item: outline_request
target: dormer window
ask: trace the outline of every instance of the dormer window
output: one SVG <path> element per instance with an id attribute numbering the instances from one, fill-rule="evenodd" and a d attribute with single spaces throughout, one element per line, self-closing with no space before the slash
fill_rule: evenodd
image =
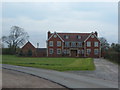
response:
<path id="1" fill-rule="evenodd" d="M 77 39 L 81 39 L 81 36 L 77 35 Z"/>
<path id="2" fill-rule="evenodd" d="M 64 38 L 67 39 L 70 37 L 67 35 L 65 35 Z"/>

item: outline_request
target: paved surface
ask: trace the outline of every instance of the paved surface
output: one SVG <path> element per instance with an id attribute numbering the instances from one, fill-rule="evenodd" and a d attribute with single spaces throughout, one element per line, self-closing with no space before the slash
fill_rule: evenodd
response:
<path id="1" fill-rule="evenodd" d="M 37 77 L 27 74 L 11 70 L 3 69 L 2 72 L 2 77 L 3 75 L 2 80 L 2 87 L 5 88 L 65 88 L 59 85 L 44 79 Z"/>
<path id="2" fill-rule="evenodd" d="M 67 72 L 79 75 L 84 75 L 93 77 L 107 80 L 114 81 L 118 82 L 118 65 L 115 64 L 110 62 L 111 61 L 108 61 L 104 59 L 100 58 L 101 59 L 94 59 L 95 67 L 96 65 L 96 70 L 92 71 L 69 71 Z"/>
<path id="3" fill-rule="evenodd" d="M 116 82 L 106 80 L 94 78 L 92 77 L 85 76 L 73 74 L 71 73 L 61 72 L 50 70 L 41 69 L 28 67 L 17 66 L 9 65 L 5 65 L 5 64 L 1 67 L 6 68 L 19 71 L 35 75 L 40 77 L 45 78 L 52 81 L 56 82 L 69 88 L 118 88 L 118 83 Z"/>

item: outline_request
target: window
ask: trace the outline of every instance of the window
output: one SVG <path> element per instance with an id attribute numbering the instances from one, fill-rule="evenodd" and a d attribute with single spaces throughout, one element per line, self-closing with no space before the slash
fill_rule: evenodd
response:
<path id="1" fill-rule="evenodd" d="M 49 54 L 53 54 L 53 49 L 49 49 Z"/>
<path id="2" fill-rule="evenodd" d="M 94 49 L 94 54 L 97 55 L 98 55 L 98 51 L 99 53 L 98 49 Z"/>
<path id="3" fill-rule="evenodd" d="M 91 47 L 91 42 L 89 41 L 87 41 L 87 47 Z"/>
<path id="4" fill-rule="evenodd" d="M 78 50 L 78 54 L 81 54 L 81 50 Z"/>
<path id="5" fill-rule="evenodd" d="M 94 42 L 94 46 L 97 47 L 98 47 L 98 42 Z"/>
<path id="6" fill-rule="evenodd" d="M 67 49 L 66 51 L 68 55 L 70 53 L 71 52 Z"/>
<path id="7" fill-rule="evenodd" d="M 94 38 L 94 35 L 92 35 L 91 38 Z"/>
<path id="8" fill-rule="evenodd" d="M 61 41 L 57 41 L 57 46 L 61 46 Z"/>
<path id="9" fill-rule="evenodd" d="M 61 49 L 57 49 L 57 54 L 61 54 Z"/>
<path id="10" fill-rule="evenodd" d="M 82 50 L 81 53 L 84 54 L 84 50 Z"/>
<path id="11" fill-rule="evenodd" d="M 81 36 L 77 35 L 77 39 L 81 39 Z"/>
<path id="12" fill-rule="evenodd" d="M 71 47 L 76 47 L 76 42 L 71 42 Z"/>
<path id="13" fill-rule="evenodd" d="M 56 36 L 58 35 L 54 35 L 54 38 L 58 37 Z"/>
<path id="14" fill-rule="evenodd" d="M 91 49 L 87 49 L 87 54 L 89 55 L 91 53 Z"/>
<path id="15" fill-rule="evenodd" d="M 70 37 L 67 35 L 65 35 L 64 38 L 67 39 Z"/>
<path id="16" fill-rule="evenodd" d="M 67 50 L 65 48 L 64 50 L 64 54 L 67 54 Z"/>
<path id="17" fill-rule="evenodd" d="M 64 49 L 64 54 L 69 54 L 69 50 L 68 49 Z"/>
<path id="18" fill-rule="evenodd" d="M 82 42 L 78 42 L 77 45 L 77 47 L 82 47 Z"/>
<path id="19" fill-rule="evenodd" d="M 53 41 L 49 41 L 49 46 L 53 46 Z"/>
<path id="20" fill-rule="evenodd" d="M 65 47 L 69 47 L 69 42 L 65 42 Z"/>

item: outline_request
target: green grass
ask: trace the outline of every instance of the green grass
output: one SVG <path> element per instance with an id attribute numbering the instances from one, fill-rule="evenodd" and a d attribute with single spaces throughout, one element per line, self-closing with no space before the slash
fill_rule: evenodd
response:
<path id="1" fill-rule="evenodd" d="M 5 64 L 9 64 L 22 66 L 33 67 L 40 68 L 49 69 L 61 71 L 66 71 L 81 70 L 94 70 L 95 68 L 94 63 L 92 58 L 41 58 L 25 57 L 19 57 L 11 55 L 3 55 L 2 58 L 2 63 Z"/>

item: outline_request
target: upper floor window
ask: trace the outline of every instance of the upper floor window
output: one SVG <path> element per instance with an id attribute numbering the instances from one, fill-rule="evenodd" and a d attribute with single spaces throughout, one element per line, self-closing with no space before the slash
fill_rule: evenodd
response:
<path id="1" fill-rule="evenodd" d="M 57 54 L 61 54 L 61 49 L 57 49 Z"/>
<path id="2" fill-rule="evenodd" d="M 65 35 L 64 38 L 67 39 L 70 37 L 67 35 Z"/>
<path id="3" fill-rule="evenodd" d="M 49 46 L 53 46 L 53 41 L 49 41 Z"/>
<path id="4" fill-rule="evenodd" d="M 87 49 L 87 54 L 89 55 L 91 53 L 91 49 Z"/>
<path id="5" fill-rule="evenodd" d="M 98 47 L 98 42 L 94 42 L 94 46 L 97 47 Z"/>
<path id="6" fill-rule="evenodd" d="M 53 54 L 53 49 L 51 47 L 49 50 L 49 54 Z"/>
<path id="7" fill-rule="evenodd" d="M 99 51 L 98 49 L 94 49 L 94 54 L 97 55 L 98 55 Z"/>
<path id="8" fill-rule="evenodd" d="M 82 42 L 78 42 L 77 45 L 77 47 L 82 47 Z"/>
<path id="9" fill-rule="evenodd" d="M 61 46 L 61 41 L 57 41 L 57 46 Z"/>
<path id="10" fill-rule="evenodd" d="M 77 35 L 77 39 L 81 39 L 81 36 Z"/>
<path id="11" fill-rule="evenodd" d="M 65 42 L 65 47 L 69 47 L 70 45 L 69 46 L 70 43 L 69 42 Z"/>
<path id="12" fill-rule="evenodd" d="M 91 42 L 89 41 L 87 41 L 87 47 L 91 47 Z"/>
<path id="13" fill-rule="evenodd" d="M 71 42 L 71 47 L 76 47 L 76 42 Z"/>

